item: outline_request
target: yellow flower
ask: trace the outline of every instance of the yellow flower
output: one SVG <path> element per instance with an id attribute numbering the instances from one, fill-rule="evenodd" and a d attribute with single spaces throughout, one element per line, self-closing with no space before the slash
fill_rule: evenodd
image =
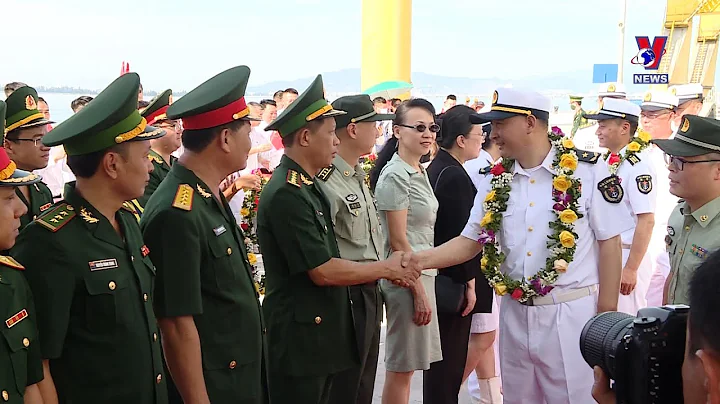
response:
<path id="1" fill-rule="evenodd" d="M 627 147 L 628 150 L 632 152 L 636 152 L 640 150 L 640 144 L 637 144 L 639 143 L 632 141 L 634 142 L 629 143 Z"/>
<path id="2" fill-rule="evenodd" d="M 564 223 L 571 223 L 575 222 L 578 218 L 578 217 L 574 211 L 570 209 L 566 209 L 561 212 L 560 212 L 559 216 L 560 220 Z"/>
<path id="3" fill-rule="evenodd" d="M 253 253 L 247 253 L 248 261 L 251 265 L 255 265 L 257 262 L 257 258 L 255 254 Z"/>
<path id="4" fill-rule="evenodd" d="M 562 146 L 567 149 L 571 149 L 575 147 L 574 143 L 571 139 L 567 138 L 564 138 L 562 141 Z"/>
<path id="5" fill-rule="evenodd" d="M 481 269 L 485 269 L 487 266 L 488 262 L 488 258 L 484 256 L 481 259 L 480 263 Z"/>
<path id="6" fill-rule="evenodd" d="M 559 162 L 560 167 L 565 168 L 571 170 L 575 170 L 577 167 L 577 158 L 573 155 L 568 153 L 561 155 L 560 164 Z"/>
<path id="7" fill-rule="evenodd" d="M 575 238 L 571 232 L 567 231 L 562 231 L 559 235 L 559 239 L 562 246 L 566 248 L 570 248 L 574 246 L 575 246 Z"/>
<path id="8" fill-rule="evenodd" d="M 507 287 L 504 283 L 500 282 L 494 285 L 494 288 L 497 295 L 501 296 L 505 295 L 507 291 Z"/>
<path id="9" fill-rule="evenodd" d="M 482 228 L 483 227 L 486 227 L 493 219 L 493 213 L 491 212 L 487 212 L 482 219 L 480 224 Z"/>
<path id="10" fill-rule="evenodd" d="M 567 261 L 563 259 L 559 259 L 554 261 L 553 267 L 556 271 L 560 273 L 564 273 L 567 271 L 568 265 L 569 265 Z"/>
<path id="11" fill-rule="evenodd" d="M 641 140 L 645 142 L 649 142 L 652 139 L 650 134 L 647 132 L 641 129 L 640 128 L 637 132 L 637 137 L 641 139 Z"/>
<path id="12" fill-rule="evenodd" d="M 491 190 L 486 196 L 484 201 L 486 202 L 490 202 L 495 200 L 496 196 L 496 192 L 495 190 Z"/>
<path id="13" fill-rule="evenodd" d="M 241 216 L 245 217 L 249 216 L 250 212 L 251 211 L 247 208 L 242 208 L 240 211 Z"/>
<path id="14" fill-rule="evenodd" d="M 571 181 L 565 176 L 560 175 L 553 179 L 553 186 L 556 190 L 561 192 L 565 192 L 569 189 L 571 185 Z"/>

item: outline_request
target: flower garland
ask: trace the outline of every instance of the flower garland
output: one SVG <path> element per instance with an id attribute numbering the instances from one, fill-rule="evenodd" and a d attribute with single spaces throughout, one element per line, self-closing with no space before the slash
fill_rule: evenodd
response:
<path id="1" fill-rule="evenodd" d="M 624 161 L 632 155 L 639 153 L 648 147 L 652 138 L 650 134 L 642 129 L 638 129 L 635 136 L 634 136 L 626 147 L 625 153 L 621 156 L 617 154 L 609 152 L 605 154 L 604 159 L 607 160 L 609 166 L 609 170 L 612 175 L 616 176 L 619 169 L 623 161 Z"/>
<path id="2" fill-rule="evenodd" d="M 366 175 L 365 178 L 365 182 L 368 187 L 370 187 L 370 171 L 374 168 L 377 157 L 374 153 L 370 154 L 362 157 L 360 163 Z"/>
<path id="3" fill-rule="evenodd" d="M 515 160 L 504 159 L 491 168 L 491 191 L 486 195 L 483 206 L 486 213 L 480 222 L 481 228 L 478 241 L 482 246 L 481 270 L 498 295 L 510 293 L 512 298 L 520 302 L 524 302 L 533 297 L 547 295 L 561 274 L 565 273 L 574 256 L 578 236 L 574 231 L 574 222 L 583 216 L 579 211 L 578 200 L 581 194 L 581 181 L 573 175 L 579 161 L 572 140 L 564 137 L 563 132 L 556 126 L 548 134 L 555 152 L 552 196 L 554 201 L 553 209 L 557 218 L 549 223 L 551 233 L 548 237 L 547 246 L 550 253 L 546 261 L 545 267 L 527 279 L 516 280 L 501 272 L 500 267 L 506 257 L 499 247 L 496 236 L 501 230 L 503 213 L 507 208 L 513 176 L 512 170 Z"/>
<path id="4" fill-rule="evenodd" d="M 257 213 L 262 190 L 269 180 L 269 175 L 262 175 L 260 189 L 246 191 L 242 207 L 240 211 L 241 216 L 241 220 L 239 224 L 245 236 L 245 243 L 248 257 L 248 261 L 252 268 L 252 275 L 259 293 L 264 295 L 265 281 L 264 269 L 258 268 L 258 263 L 257 256 L 260 252 L 257 236 Z M 252 174 L 260 175 L 258 170 L 253 170 Z"/>

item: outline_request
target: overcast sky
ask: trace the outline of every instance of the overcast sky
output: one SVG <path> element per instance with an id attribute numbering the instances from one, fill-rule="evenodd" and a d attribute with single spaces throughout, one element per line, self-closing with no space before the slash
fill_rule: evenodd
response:
<path id="1" fill-rule="evenodd" d="M 123 59 L 130 62 L 131 70 L 139 72 L 146 89 L 190 89 L 215 74 L 234 65 L 247 64 L 252 70 L 250 86 L 280 79 L 294 79 L 346 68 L 359 68 L 361 61 L 361 0 L 69 0 L 0 0 L 3 51 L 0 60 L 0 82 L 21 81 L 37 86 L 67 85 L 95 89 L 103 88 L 118 75 Z M 413 0 L 412 71 L 460 77 L 511 77 L 517 75 L 536 75 L 561 71 L 590 70 L 593 63 L 617 63 L 617 25 L 621 10 L 619 0 Z M 664 19 L 665 0 L 628 0 L 625 69 L 641 73 L 642 69 L 628 62 L 637 51 L 634 35 L 658 36 Z"/>

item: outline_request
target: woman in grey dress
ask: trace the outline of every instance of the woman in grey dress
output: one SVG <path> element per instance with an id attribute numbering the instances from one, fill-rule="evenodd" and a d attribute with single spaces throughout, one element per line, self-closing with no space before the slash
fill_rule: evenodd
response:
<path id="1" fill-rule="evenodd" d="M 410 99 L 398 107 L 393 125 L 393 137 L 389 139 L 379 156 L 372 177 L 373 182 L 381 224 L 386 238 L 386 250 L 389 255 L 395 251 L 419 251 L 434 247 L 434 227 L 438 204 L 429 181 L 427 173 L 420 163 L 420 158 L 429 152 L 439 129 L 434 119 L 435 113 L 433 105 L 423 99 Z M 422 277 L 410 288 L 403 288 L 383 279 L 380 284 L 387 312 L 386 354 L 385 359 L 387 372 L 382 402 L 386 404 L 408 403 L 411 379 L 415 370 L 428 370 L 431 363 L 442 360 L 442 356 L 435 298 L 435 284 L 436 269 L 423 270 Z"/>

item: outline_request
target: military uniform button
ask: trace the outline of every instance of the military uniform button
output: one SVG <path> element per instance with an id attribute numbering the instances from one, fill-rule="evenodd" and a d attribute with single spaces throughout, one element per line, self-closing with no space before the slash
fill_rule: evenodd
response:
<path id="1" fill-rule="evenodd" d="M 229 364 L 229 369 L 231 369 L 231 370 L 236 368 L 237 364 L 238 363 L 234 360 L 232 360 Z"/>
<path id="2" fill-rule="evenodd" d="M 28 338 L 23 338 L 22 342 L 24 347 L 28 347 L 30 344 L 30 342 Z"/>
<path id="3" fill-rule="evenodd" d="M 116 283 L 114 281 L 110 281 L 108 285 L 109 289 L 111 290 L 115 290 L 116 288 Z"/>
<path id="4" fill-rule="evenodd" d="M 316 324 L 320 324 L 322 322 L 322 318 L 320 316 L 316 316 L 314 320 Z"/>
<path id="5" fill-rule="evenodd" d="M 227 255 L 231 255 L 232 253 L 232 251 L 231 247 L 228 247 L 227 250 Z"/>
<path id="6" fill-rule="evenodd" d="M 678 250 L 679 255 L 680 254 L 683 254 L 684 250 L 682 249 Z"/>
<path id="7" fill-rule="evenodd" d="M 134 256 L 132 256 L 130 258 L 132 263 L 133 261 L 134 263 Z"/>
<path id="8" fill-rule="evenodd" d="M 158 337 L 157 333 L 153 333 L 153 341 L 157 341 Z"/>
<path id="9" fill-rule="evenodd" d="M 1 394 L 2 394 L 2 399 L 7 402 L 8 400 L 9 402 L 9 393 L 5 390 L 3 390 Z"/>
<path id="10" fill-rule="evenodd" d="M 267 330 L 266 327 L 263 327 L 263 334 L 267 334 Z"/>
<path id="11" fill-rule="evenodd" d="M 161 383 L 162 379 L 162 374 L 158 374 L 156 377 L 156 383 L 159 384 Z"/>
<path id="12" fill-rule="evenodd" d="M 690 226 L 685 226 L 685 230 L 688 231 L 690 231 Z"/>
<path id="13" fill-rule="evenodd" d="M 529 228 L 528 226 L 528 231 L 531 232 L 534 230 L 532 226 L 530 226 Z"/>
<path id="14" fill-rule="evenodd" d="M 530 202 L 529 205 L 531 207 L 535 206 L 534 205 L 534 202 Z"/>
<path id="15" fill-rule="evenodd" d="M 534 179 L 530 179 L 530 183 L 533 184 L 537 181 Z"/>
<path id="16" fill-rule="evenodd" d="M 532 256 L 532 252 L 528 251 L 527 254 L 527 256 Z"/>
<path id="17" fill-rule="evenodd" d="M 143 295 L 143 299 L 146 303 L 149 299 L 149 297 L 147 293 L 146 293 L 144 294 Z"/>
<path id="18" fill-rule="evenodd" d="M 324 225 L 324 230 L 326 233 L 328 229 L 326 225 Z"/>

